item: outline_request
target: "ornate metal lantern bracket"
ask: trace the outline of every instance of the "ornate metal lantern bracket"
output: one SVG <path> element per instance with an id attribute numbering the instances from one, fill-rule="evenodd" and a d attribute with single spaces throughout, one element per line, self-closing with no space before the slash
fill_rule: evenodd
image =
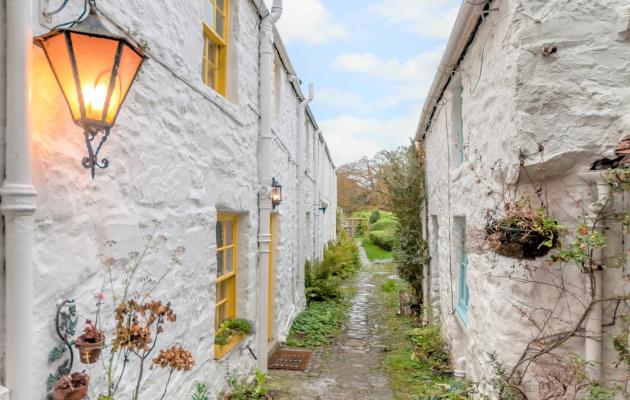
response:
<path id="1" fill-rule="evenodd" d="M 109 136 L 111 128 L 106 128 L 99 130 L 90 130 L 86 129 L 84 132 L 86 147 L 87 147 L 88 155 L 82 159 L 82 164 L 86 169 L 90 169 L 92 178 L 93 180 L 95 177 L 96 168 L 105 169 L 109 166 L 109 161 L 106 157 L 99 160 L 99 155 L 102 148 Z M 100 135 L 100 139 L 95 149 L 93 145 Z"/>

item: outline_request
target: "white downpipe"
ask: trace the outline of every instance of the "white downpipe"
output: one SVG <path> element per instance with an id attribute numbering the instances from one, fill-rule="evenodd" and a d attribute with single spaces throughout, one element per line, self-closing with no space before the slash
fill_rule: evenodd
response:
<path id="1" fill-rule="evenodd" d="M 270 220 L 272 208 L 271 199 L 271 186 L 273 175 L 272 148 L 273 140 L 271 128 L 272 102 L 272 71 L 274 57 L 273 50 L 273 27 L 282 15 L 282 0 L 274 0 L 270 14 L 263 18 L 260 28 L 260 64 L 259 68 L 260 78 L 260 96 L 259 103 L 260 121 L 259 144 L 260 154 L 259 177 L 260 181 L 259 198 L 259 232 L 258 243 L 259 247 L 258 268 L 259 295 L 258 302 L 258 328 L 257 335 L 258 367 L 262 372 L 267 372 L 268 329 L 269 256 L 271 238 L 270 227 Z"/>
<path id="2" fill-rule="evenodd" d="M 602 304 L 598 302 L 594 304 L 585 321 L 585 360 L 587 364 L 586 369 L 587 374 L 590 380 L 596 382 L 600 381 L 602 370 Z M 591 294 L 594 299 L 602 299 L 603 271 L 602 267 L 597 270 L 593 272 L 595 289 Z M 608 185 L 599 178 L 597 181 L 597 196 L 598 202 L 604 204 L 610 195 L 610 189 Z M 594 256 L 598 261 L 603 258 L 603 252 L 600 249 Z M 603 229 L 603 226 L 599 226 L 598 229 Z"/>
<path id="3" fill-rule="evenodd" d="M 30 110 L 32 31 L 32 1 L 8 0 L 6 4 L 7 42 L 7 88 L 6 167 L 5 181 L 0 192 L 2 196 L 1 210 L 5 217 L 6 281 L 6 300 L 5 304 L 6 340 L 5 383 L 10 391 L 12 400 L 31 400 L 35 398 L 32 389 L 33 336 L 34 332 L 33 315 L 33 217 L 36 208 L 35 199 L 35 189 L 32 183 Z"/>
<path id="4" fill-rule="evenodd" d="M 304 251 L 305 235 L 305 214 L 304 205 L 305 201 L 304 186 L 304 181 L 305 169 L 304 162 L 307 156 L 305 155 L 304 142 L 308 130 L 306 127 L 306 107 L 311 103 L 314 98 L 314 85 L 310 83 L 308 97 L 302 101 L 298 107 L 298 161 L 297 182 L 298 186 L 297 190 L 298 196 L 298 260 L 297 298 L 295 302 L 301 309 L 305 304 L 305 271 L 304 269 L 306 260 Z"/>

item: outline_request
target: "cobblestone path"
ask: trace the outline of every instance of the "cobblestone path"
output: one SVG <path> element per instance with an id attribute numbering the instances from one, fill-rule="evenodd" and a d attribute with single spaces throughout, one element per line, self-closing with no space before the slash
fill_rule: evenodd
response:
<path id="1" fill-rule="evenodd" d="M 340 335 L 334 344 L 315 352 L 309 368 L 306 372 L 271 371 L 271 385 L 275 400 L 350 400 L 356 399 L 383 400 L 394 399 L 393 394 L 388 386 L 388 379 L 381 366 L 385 353 L 386 346 L 382 343 L 378 328 L 378 315 L 381 310 L 376 297 L 378 288 L 371 284 L 372 276 L 380 272 L 377 264 L 369 268 L 370 263 L 363 248 L 360 247 L 363 267 L 352 285 L 356 290 L 356 296 L 352 299 L 349 311 L 349 318 Z"/>

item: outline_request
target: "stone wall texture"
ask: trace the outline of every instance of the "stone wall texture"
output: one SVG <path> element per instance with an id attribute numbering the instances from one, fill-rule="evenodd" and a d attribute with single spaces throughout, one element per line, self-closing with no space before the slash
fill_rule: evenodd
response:
<path id="1" fill-rule="evenodd" d="M 257 321 L 259 111 L 259 13 L 252 0 L 230 0 L 228 91 L 226 99 L 204 85 L 201 79 L 203 47 L 202 25 L 204 0 L 181 2 L 149 2 L 141 0 L 116 0 L 98 3 L 99 8 L 139 42 L 146 43 L 150 55 L 129 95 L 102 154 L 110 160 L 110 168 L 98 171 L 94 182 L 80 164 L 85 150 L 81 129 L 72 123 L 67 107 L 42 51 L 34 48 L 33 115 L 34 180 L 38 195 L 35 219 L 35 290 L 34 387 L 39 399 L 45 399 L 49 352 L 57 343 L 53 320 L 58 300 L 76 298 L 81 321 L 94 317 L 98 293 L 106 294 L 101 320 L 110 333 L 113 325 L 112 302 L 103 257 L 114 257 L 123 264 L 130 259 L 130 253 L 144 251 L 146 233 L 155 232 L 167 240 L 145 258 L 137 278 L 155 279 L 170 271 L 151 297 L 171 303 L 178 317 L 176 324 L 167 327 L 158 344 L 159 348 L 177 344 L 191 349 L 197 362 L 193 373 L 173 375 L 169 399 L 187 399 L 194 382 L 207 382 L 213 395 L 223 390 L 228 369 L 239 376 L 251 373 L 257 364 L 246 349 L 247 340 L 221 360 L 214 360 L 215 284 L 217 273 L 215 224 L 219 211 L 239 214 L 237 298 L 238 317 Z M 284 189 L 284 203 L 274 211 L 274 338 L 285 338 L 292 318 L 299 312 L 301 291 L 296 287 L 298 270 L 298 197 L 298 158 L 307 158 L 304 164 L 321 166 L 320 174 L 309 173 L 305 179 L 305 212 L 311 213 L 311 226 L 304 230 L 304 247 L 319 255 L 324 245 L 335 238 L 335 211 L 319 216 L 319 198 L 325 198 L 333 211 L 336 206 L 335 168 L 328 152 L 298 154 L 297 134 L 304 134 L 297 117 L 300 101 L 286 69 L 276 62 L 275 106 L 273 124 L 273 170 Z M 40 6 L 49 2 L 34 0 L 34 35 L 45 33 L 52 26 L 79 16 L 83 2 L 71 0 L 67 9 L 49 21 L 41 17 Z M 148 370 L 143 399 L 159 398 L 167 373 L 156 369 Z M 104 391 L 104 374 L 101 364 L 86 368 L 92 376 L 92 396 Z M 5 67 L 4 35 L 0 39 L 0 93 L 4 93 Z M 171 253 L 180 247 L 186 248 L 180 265 L 171 266 Z M 122 271 L 119 267 L 112 276 L 114 289 L 122 289 Z M 308 131 L 315 143 L 316 122 L 307 117 Z M 123 393 L 130 393 L 131 378 L 123 382 Z M 4 32 L 4 7 L 0 7 L 0 29 Z M 4 167 L 4 154 L 0 151 L 0 168 Z M 254 351 L 258 352 L 253 335 L 251 340 Z M 5 127 L 3 105 L 0 120 Z"/>
<path id="2" fill-rule="evenodd" d="M 630 42 L 628 38 L 628 2 L 621 0 L 555 2 L 531 0 L 494 0 L 488 17 L 482 23 L 438 107 L 424 141 L 427 155 L 428 216 L 433 269 L 438 271 L 441 318 L 444 332 L 452 346 L 453 359 L 467 358 L 467 377 L 481 383 L 482 391 L 489 392 L 488 380 L 492 377 L 488 354 L 495 351 L 508 368 L 514 364 L 536 331 L 522 310 L 527 310 L 540 319 L 543 315 L 539 310 L 556 308 L 558 315 L 568 320 L 582 314 L 587 280 L 575 265 L 549 265 L 546 259 L 525 262 L 498 256 L 488 249 L 483 233 L 488 214 L 500 207 L 504 199 L 517 200 L 516 192 L 530 196 L 534 204 L 538 201 L 532 185 L 545 182 L 545 198 L 551 214 L 570 232 L 574 232 L 585 207 L 593 202 L 596 190 L 590 182 L 594 175 L 588 171 L 595 160 L 612 156 L 619 140 L 630 133 L 630 119 L 627 112 L 630 101 Z M 457 242 L 457 217 L 465 217 L 470 297 L 467 326 L 454 313 L 458 298 L 459 248 Z M 603 375 L 609 384 L 619 380 L 623 373 L 613 365 L 617 361 L 610 338 L 621 329 L 618 323 L 603 327 Z M 630 292 L 627 268 L 613 268 L 604 270 L 604 296 Z M 459 165 L 455 148 L 456 116 L 458 111 L 453 102 L 460 81 L 463 88 L 464 163 Z M 624 254 L 621 230 L 613 223 L 608 230 L 609 242 L 606 255 Z M 573 294 L 558 302 L 559 292 L 550 286 L 531 282 L 556 282 L 561 275 Z M 577 338 L 565 345 L 567 351 L 583 356 L 584 340 Z M 530 378 L 524 386 L 535 399 L 545 387 Z M 546 43 L 558 46 L 555 54 L 544 56 L 541 50 Z M 604 324 L 612 322 L 613 307 L 604 307 Z M 527 174 L 520 172 L 520 154 L 524 155 Z M 615 207 L 623 208 L 627 199 L 615 198 Z M 539 153 L 539 144 L 544 145 L 544 153 Z M 562 240 L 567 243 L 572 239 L 569 235 Z"/>

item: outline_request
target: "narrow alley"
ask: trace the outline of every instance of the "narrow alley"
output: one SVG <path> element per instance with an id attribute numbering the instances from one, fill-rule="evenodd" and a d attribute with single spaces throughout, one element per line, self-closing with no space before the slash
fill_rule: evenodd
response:
<path id="1" fill-rule="evenodd" d="M 351 302 L 348 320 L 335 343 L 320 350 L 316 351 L 306 372 L 274 371 L 270 372 L 270 381 L 275 400 L 309 400 L 324 399 L 328 400 L 369 399 L 378 400 L 393 399 L 394 395 L 390 389 L 387 376 L 382 366 L 387 348 L 381 335 L 379 322 L 382 309 L 377 296 L 378 286 L 373 283 L 379 275 L 389 274 L 385 264 L 372 264 L 367 257 L 364 248 L 360 246 L 360 252 L 362 267 L 351 285 L 357 291 Z"/>

